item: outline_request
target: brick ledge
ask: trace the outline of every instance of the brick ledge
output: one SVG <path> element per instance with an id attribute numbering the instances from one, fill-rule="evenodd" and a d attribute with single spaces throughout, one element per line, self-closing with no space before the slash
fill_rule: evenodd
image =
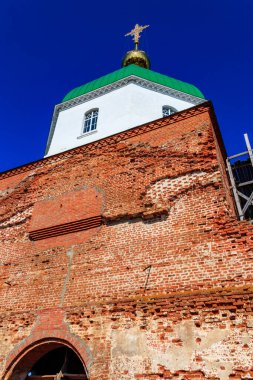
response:
<path id="1" fill-rule="evenodd" d="M 212 110 L 212 105 L 210 101 L 207 101 L 191 108 L 176 113 L 172 115 L 165 118 L 160 118 L 155 121 L 144 124 L 105 138 L 67 151 L 26 164 L 0 173 L 0 180 L 25 172 L 41 167 L 44 165 L 51 164 L 62 160 L 67 159 L 77 154 L 88 152 L 91 152 L 99 148 L 106 148 L 111 145 L 118 143 L 121 141 L 146 133 L 152 130 L 158 129 L 163 127 L 183 120 L 200 114 Z"/>

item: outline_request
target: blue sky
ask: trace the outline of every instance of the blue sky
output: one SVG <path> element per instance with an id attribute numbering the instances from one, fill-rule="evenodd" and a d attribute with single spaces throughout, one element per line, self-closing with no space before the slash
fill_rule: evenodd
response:
<path id="1" fill-rule="evenodd" d="M 149 54 L 153 70 L 196 85 L 213 102 L 228 154 L 234 154 L 245 150 L 243 133 L 248 132 L 253 146 L 253 116 L 252 97 L 253 79 L 252 75 L 253 65 L 252 39 L 253 0 L 179 0 L 175 1 L 163 0 L 150 1 L 144 0 L 113 1 L 57 0 L 1 0 L 0 5 L 0 44 L 1 48 L 0 75 L 1 90 L 0 95 L 1 144 L 0 155 L 0 172 L 39 159 L 43 157 L 54 106 L 59 103 L 67 92 L 75 87 L 120 68 L 121 59 L 125 52 L 133 47 L 131 39 L 123 36 L 136 24 L 150 24 L 150 28 L 144 31 L 140 46 Z"/>

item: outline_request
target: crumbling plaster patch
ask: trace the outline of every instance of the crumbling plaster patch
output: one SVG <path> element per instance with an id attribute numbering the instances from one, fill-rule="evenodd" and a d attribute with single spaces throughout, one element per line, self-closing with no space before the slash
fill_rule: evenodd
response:
<path id="1" fill-rule="evenodd" d="M 179 371 L 202 371 L 206 377 L 210 376 L 217 377 L 222 380 L 227 380 L 235 367 L 251 368 L 252 362 L 253 343 L 251 337 L 246 331 L 241 332 L 240 329 L 233 331 L 228 325 L 224 328 L 209 326 L 205 325 L 200 328 L 196 327 L 193 321 L 187 320 L 179 323 L 174 326 L 172 332 L 163 334 L 163 340 L 157 333 L 149 332 L 157 328 L 155 320 L 150 327 L 148 332 L 142 331 L 136 326 L 124 331 L 112 331 L 111 338 L 111 353 L 112 357 L 111 368 L 111 379 L 114 379 L 114 373 L 129 373 L 127 378 L 132 379 L 136 373 L 146 373 L 147 362 L 150 368 L 150 373 L 159 373 L 159 369 L 162 365 L 172 373 Z M 248 353 L 242 353 L 242 347 L 247 343 L 249 347 L 250 356 Z M 240 358 L 240 363 L 237 362 L 237 357 Z M 234 352 L 233 356 L 230 352 Z"/>
<path id="2" fill-rule="evenodd" d="M 9 217 L 9 218 L 0 222 L 0 226 L 1 230 L 3 228 L 12 227 L 19 224 L 24 223 L 31 217 L 32 211 L 32 206 L 28 207 L 15 213 L 16 214 Z"/>

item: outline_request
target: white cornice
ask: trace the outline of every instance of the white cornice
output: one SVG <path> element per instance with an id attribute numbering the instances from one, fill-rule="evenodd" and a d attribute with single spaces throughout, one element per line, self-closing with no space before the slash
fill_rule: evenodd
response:
<path id="1" fill-rule="evenodd" d="M 133 83 L 147 89 L 167 95 L 175 97 L 182 100 L 187 101 L 196 105 L 201 103 L 205 101 L 204 99 L 185 93 L 163 85 L 159 84 L 153 82 L 139 77 L 134 75 L 131 75 L 127 77 L 105 86 L 104 86 L 90 92 L 67 101 L 59 104 L 60 105 L 55 106 L 61 110 L 64 110 L 80 104 L 110 92 L 132 83 Z"/>

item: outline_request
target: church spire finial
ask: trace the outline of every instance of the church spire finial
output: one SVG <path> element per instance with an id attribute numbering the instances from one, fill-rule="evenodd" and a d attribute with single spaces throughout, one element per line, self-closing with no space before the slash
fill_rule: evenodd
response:
<path id="1" fill-rule="evenodd" d="M 149 25 L 139 26 L 141 25 L 136 24 L 135 27 L 128 33 L 124 35 L 127 36 L 132 36 L 134 37 L 133 40 L 135 44 L 135 50 L 138 50 L 139 41 L 140 37 L 140 33 L 145 29 L 149 27 Z"/>
<path id="2" fill-rule="evenodd" d="M 150 61 L 147 55 L 144 51 L 138 49 L 139 44 L 140 34 L 143 30 L 149 27 L 149 25 L 140 26 L 139 24 L 134 25 L 136 26 L 128 33 L 124 35 L 127 36 L 133 36 L 133 40 L 135 44 L 135 49 L 127 52 L 124 57 L 122 61 L 122 67 L 124 67 L 133 64 L 140 66 L 144 68 L 149 69 L 150 67 Z"/>

